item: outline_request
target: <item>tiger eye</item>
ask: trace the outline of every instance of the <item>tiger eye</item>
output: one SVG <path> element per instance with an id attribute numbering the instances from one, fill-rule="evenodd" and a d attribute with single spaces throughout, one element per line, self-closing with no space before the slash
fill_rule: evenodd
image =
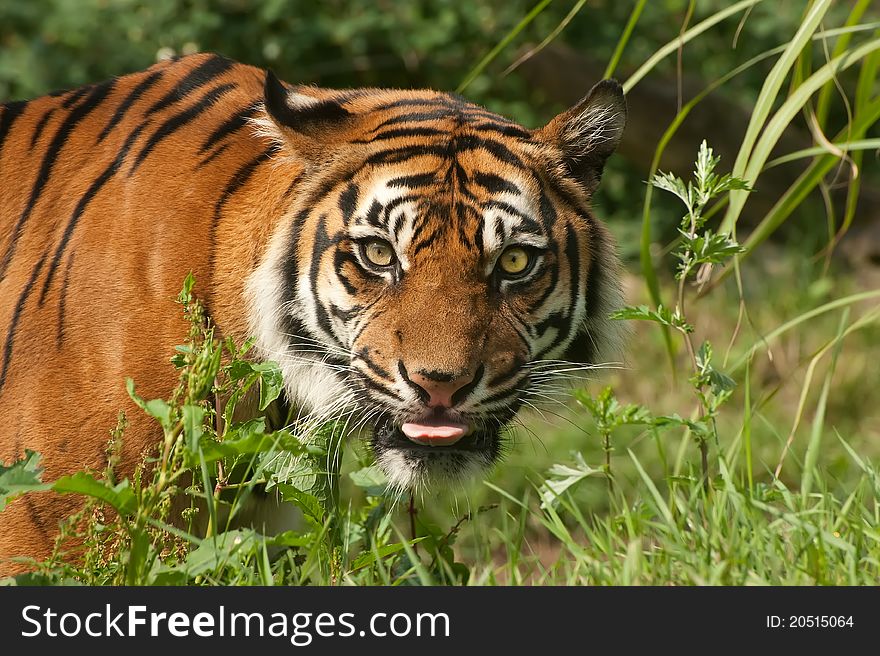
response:
<path id="1" fill-rule="evenodd" d="M 364 255 L 369 262 L 375 266 L 384 267 L 391 265 L 395 261 L 395 256 L 392 246 L 386 242 L 378 240 L 374 240 L 367 243 L 363 250 Z"/>
<path id="2" fill-rule="evenodd" d="M 530 261 L 529 253 L 523 248 L 518 246 L 514 246 L 505 250 L 500 257 L 498 263 L 504 273 L 511 275 L 516 275 L 521 273 L 528 268 Z"/>

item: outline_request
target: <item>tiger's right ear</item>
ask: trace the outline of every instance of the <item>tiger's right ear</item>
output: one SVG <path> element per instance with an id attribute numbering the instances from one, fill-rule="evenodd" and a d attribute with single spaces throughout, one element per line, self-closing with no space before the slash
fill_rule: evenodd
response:
<path id="1" fill-rule="evenodd" d="M 569 174 L 579 181 L 591 194 L 599 184 L 606 160 L 616 149 L 621 139 L 626 122 L 627 110 L 623 88 L 616 80 L 607 79 L 597 83 L 578 104 L 554 118 L 542 129 L 537 132 L 539 137 L 555 146 L 561 151 L 564 164 Z"/>
<path id="2" fill-rule="evenodd" d="M 331 134 L 346 125 L 352 114 L 336 101 L 329 99 L 322 100 L 288 89 L 270 69 L 266 75 L 264 87 L 264 102 L 267 113 L 274 123 L 287 135 L 298 135 L 317 140 L 327 139 Z"/>

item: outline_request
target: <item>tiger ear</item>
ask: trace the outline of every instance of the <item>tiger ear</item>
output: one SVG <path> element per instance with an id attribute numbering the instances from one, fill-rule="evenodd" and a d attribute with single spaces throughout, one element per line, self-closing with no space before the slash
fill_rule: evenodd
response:
<path id="1" fill-rule="evenodd" d="M 561 150 L 564 164 L 568 172 L 590 192 L 594 191 L 599 183 L 606 160 L 616 149 L 621 139 L 626 122 L 627 111 L 625 98 L 622 87 L 616 80 L 607 79 L 597 83 L 578 104 L 552 119 L 538 134 L 543 140 L 552 144 Z"/>
<path id="2" fill-rule="evenodd" d="M 338 102 L 328 99 L 322 100 L 288 89 L 270 69 L 266 75 L 264 87 L 264 104 L 269 117 L 285 132 L 291 131 L 296 134 L 316 139 L 326 138 L 329 133 L 340 128 L 353 115 Z"/>

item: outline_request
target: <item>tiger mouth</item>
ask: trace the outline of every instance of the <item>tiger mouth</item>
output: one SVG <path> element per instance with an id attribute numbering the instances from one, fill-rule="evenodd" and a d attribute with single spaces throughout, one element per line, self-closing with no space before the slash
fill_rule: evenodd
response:
<path id="1" fill-rule="evenodd" d="M 452 440 L 430 438 L 426 439 L 415 438 L 407 434 L 404 429 L 404 425 L 396 422 L 389 418 L 385 418 L 376 424 L 373 435 L 373 450 L 391 449 L 441 455 L 458 452 L 477 452 L 484 451 L 490 443 L 497 440 L 498 432 L 469 426 L 465 434 Z"/>
<path id="2" fill-rule="evenodd" d="M 370 443 L 378 466 L 386 474 L 391 485 L 400 490 L 428 490 L 448 488 L 477 478 L 494 465 L 501 453 L 501 439 L 498 427 L 475 427 L 452 444 L 440 445 L 435 443 L 423 444 L 413 440 L 405 434 L 400 423 L 384 417 L 375 425 Z"/>

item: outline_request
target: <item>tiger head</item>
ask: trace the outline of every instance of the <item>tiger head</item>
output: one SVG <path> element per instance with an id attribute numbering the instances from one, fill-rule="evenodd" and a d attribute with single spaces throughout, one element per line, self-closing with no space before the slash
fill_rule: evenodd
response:
<path id="1" fill-rule="evenodd" d="M 270 73 L 265 84 L 265 116 L 257 121 L 259 131 L 276 142 L 276 159 L 290 164 L 296 193 L 261 263 L 248 280 L 252 329 L 263 355 L 280 363 L 291 400 L 314 421 L 341 420 L 351 430 L 368 427 L 377 463 L 400 490 L 470 478 L 496 462 L 502 450 L 503 430 L 523 405 L 533 403 L 552 374 L 597 363 L 615 345 L 617 329 L 607 316 L 620 304 L 618 264 L 611 238 L 589 208 L 607 158 L 615 150 L 625 125 L 626 107 L 621 85 L 609 79 L 597 84 L 582 101 L 538 130 L 529 130 L 454 95 L 427 91 L 330 92 L 309 88 L 288 88 Z"/>

